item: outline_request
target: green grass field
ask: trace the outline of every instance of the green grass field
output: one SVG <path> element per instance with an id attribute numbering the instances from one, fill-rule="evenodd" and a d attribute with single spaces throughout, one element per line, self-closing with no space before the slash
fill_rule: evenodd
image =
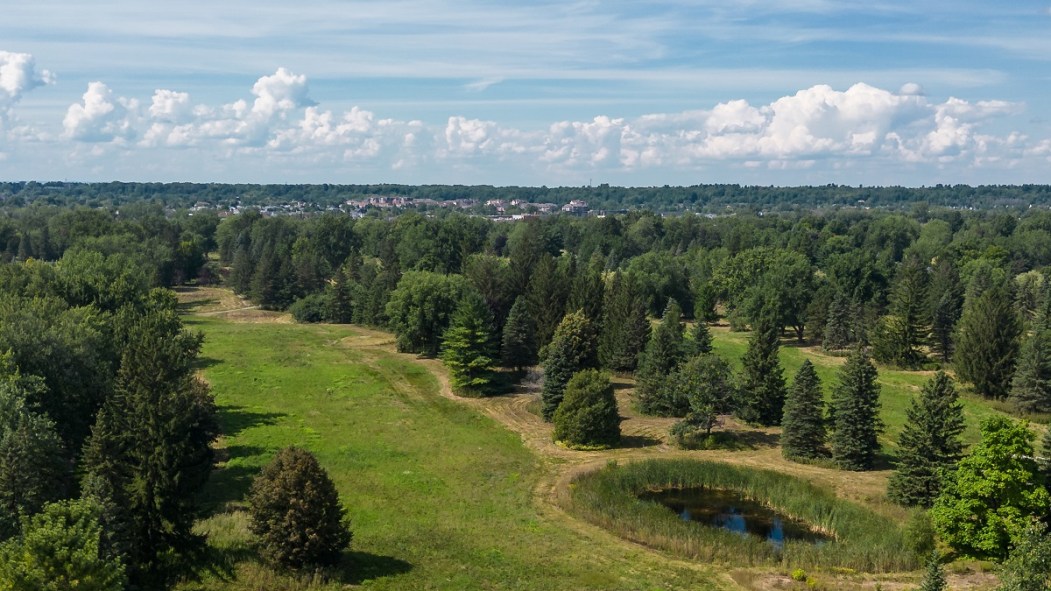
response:
<path id="1" fill-rule="evenodd" d="M 471 408 L 439 397 L 437 380 L 417 363 L 380 350 L 355 351 L 339 341 L 355 333 L 352 327 L 266 323 L 235 323 L 213 318 L 190 317 L 189 326 L 206 334 L 202 365 L 220 409 L 225 460 L 219 465 L 204 493 L 210 516 L 200 523 L 200 531 L 208 533 L 213 565 L 202 573 L 202 580 L 181 585 L 184 590 L 339 589 L 349 584 L 368 589 L 551 589 L 712 589 L 728 587 L 728 580 L 704 566 L 675 562 L 574 521 L 557 511 L 534 501 L 533 496 L 543 467 L 517 436 Z M 332 476 L 352 520 L 353 546 L 337 579 L 326 583 L 274 573 L 257 561 L 240 502 L 254 474 L 279 448 L 295 444 L 312 450 Z"/>

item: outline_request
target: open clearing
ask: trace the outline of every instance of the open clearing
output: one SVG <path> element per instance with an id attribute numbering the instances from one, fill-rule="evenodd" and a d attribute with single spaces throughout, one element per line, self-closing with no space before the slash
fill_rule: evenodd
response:
<path id="1" fill-rule="evenodd" d="M 728 569 L 683 561 L 626 541 L 564 513 L 560 504 L 572 476 L 614 460 L 621 462 L 639 458 L 693 457 L 771 469 L 796 475 L 899 519 L 905 514 L 883 499 L 888 471 L 855 473 L 784 462 L 776 445 L 777 430 L 743 429 L 744 450 L 682 451 L 669 445 L 665 434 L 674 420 L 639 416 L 631 408 L 626 380 L 618 390 L 626 445 L 613 451 L 573 452 L 551 443 L 550 428 L 530 410 L 536 395 L 529 390 L 490 399 L 462 399 L 451 394 L 444 369 L 438 361 L 395 353 L 390 334 L 351 326 L 290 324 L 284 315 L 252 309 L 225 289 L 181 292 L 190 327 L 206 334 L 201 370 L 216 395 L 224 435 L 220 443 L 222 461 L 205 491 L 210 516 L 201 522 L 216 556 L 212 570 L 200 582 L 184 584 L 182 589 L 336 589 L 348 586 L 372 589 L 805 589 L 774 569 Z M 323 583 L 273 573 L 256 561 L 240 500 L 254 475 L 280 447 L 293 444 L 311 449 L 333 477 L 351 517 L 355 540 L 341 580 Z M 905 402 L 926 378 L 909 372 L 881 372 L 888 432 L 899 430 Z M 819 572 L 818 580 L 829 589 L 872 589 L 871 576 Z M 716 347 L 732 359 L 742 352 L 747 335 L 716 331 Z M 992 588 L 990 575 L 966 572 L 950 577 L 954 589 Z M 783 356 L 788 378 L 803 360 L 803 350 L 785 346 Z M 827 388 L 840 358 L 814 358 Z M 917 579 L 914 575 L 880 577 L 885 589 L 905 589 Z M 968 401 L 968 422 L 991 410 Z"/>

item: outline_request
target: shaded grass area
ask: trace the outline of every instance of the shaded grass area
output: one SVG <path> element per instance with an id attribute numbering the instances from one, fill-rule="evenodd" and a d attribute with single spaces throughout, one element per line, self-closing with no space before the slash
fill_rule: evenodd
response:
<path id="1" fill-rule="evenodd" d="M 833 494 L 800 479 L 780 473 L 700 460 L 649 460 L 622 465 L 610 464 L 606 468 L 579 476 L 573 481 L 570 509 L 583 518 L 632 540 L 689 558 L 735 566 L 776 565 L 790 568 L 837 567 L 869 572 L 910 570 L 918 567 L 921 559 L 909 550 L 902 532 L 892 520 L 860 506 L 838 498 Z M 781 550 L 758 536 L 744 536 L 734 532 L 683 521 L 678 515 L 657 503 L 638 499 L 643 492 L 687 488 L 704 488 L 732 490 L 834 536 L 834 541 L 821 544 L 788 540 Z"/>
<path id="2" fill-rule="evenodd" d="M 341 589 L 347 584 L 370 589 L 717 589 L 720 585 L 710 569 L 670 563 L 650 552 L 609 537 L 585 536 L 566 521 L 545 515 L 532 501 L 542 466 L 514 434 L 470 408 L 439 397 L 436 378 L 411 360 L 376 350 L 356 351 L 340 343 L 354 328 L 327 325 L 237 324 L 214 318 L 188 318 L 188 325 L 206 334 L 203 356 L 211 360 L 202 370 L 217 399 L 224 435 L 219 444 L 220 464 L 202 495 L 210 515 L 197 526 L 209 539 L 209 562 L 201 565 L 199 581 L 183 583 L 182 590 Z M 327 579 L 274 572 L 260 563 L 251 542 L 241 501 L 252 479 L 277 450 L 292 443 L 312 450 L 332 477 L 349 512 L 354 534 L 352 549 Z"/>

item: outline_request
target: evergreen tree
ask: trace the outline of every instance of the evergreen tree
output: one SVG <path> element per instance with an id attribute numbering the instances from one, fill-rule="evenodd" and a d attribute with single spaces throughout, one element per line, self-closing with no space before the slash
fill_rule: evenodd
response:
<path id="1" fill-rule="evenodd" d="M 599 358 L 603 366 L 615 371 L 632 371 L 636 369 L 640 355 L 650 337 L 650 325 L 647 317 L 645 300 L 638 294 L 629 278 L 618 272 L 613 275 L 606 289 L 604 300 L 602 321 L 598 349 Z"/>
<path id="2" fill-rule="evenodd" d="M 826 439 L 826 428 L 824 416 L 824 400 L 819 379 L 812 363 L 807 358 L 797 373 L 785 401 L 781 440 L 783 456 L 788 459 L 815 459 L 823 456 Z"/>
<path id="3" fill-rule="evenodd" d="M 562 402 L 566 385 L 572 376 L 580 370 L 597 367 L 596 338 L 592 324 L 580 310 L 566 315 L 557 328 L 548 349 L 544 365 L 544 381 L 542 389 L 543 416 L 546 421 L 551 421 L 557 409 Z"/>
<path id="4" fill-rule="evenodd" d="M 833 389 L 831 411 L 833 430 L 830 441 L 833 460 L 845 470 L 866 470 L 872 468 L 880 446 L 877 438 L 883 427 L 879 415 L 880 404 L 876 369 L 862 349 L 857 347 L 840 371 L 838 384 Z"/>
<path id="5" fill-rule="evenodd" d="M 455 391 L 466 396 L 484 395 L 490 386 L 493 378 L 494 352 L 494 337 L 492 331 L 493 322 L 490 311 L 482 297 L 472 290 L 467 292 L 453 316 L 450 327 L 444 334 L 441 357 L 446 366 L 450 369 L 452 385 Z"/>
<path id="6" fill-rule="evenodd" d="M 573 375 L 566 385 L 564 399 L 553 415 L 554 429 L 553 438 L 570 446 L 588 447 L 601 446 L 605 447 L 617 445 L 620 438 L 620 418 L 612 384 L 608 376 L 595 369 L 585 369 Z"/>
<path id="7" fill-rule="evenodd" d="M 572 279 L 572 284 L 567 303 L 567 312 L 582 310 L 588 318 L 596 327 L 603 321 L 603 309 L 604 287 L 602 275 L 604 267 L 604 261 L 600 254 L 595 253 L 590 259 L 587 265 L 578 265 L 575 275 Z"/>
<path id="8" fill-rule="evenodd" d="M 1051 508 L 1051 501 L 1034 454 L 1032 442 L 1035 436 L 1026 423 L 1016 422 L 1002 416 L 993 416 L 983 421 L 980 428 L 982 438 L 958 464 L 956 470 L 950 474 L 929 514 L 941 539 L 958 552 L 967 556 L 1000 560 L 1005 559 L 1011 547 L 1020 541 L 1031 519 L 1044 517 Z"/>
<path id="9" fill-rule="evenodd" d="M 837 292 L 829 308 L 829 316 L 824 328 L 823 348 L 829 351 L 840 350 L 849 346 L 853 341 L 851 328 L 853 324 L 851 301 L 841 292 Z"/>
<path id="10" fill-rule="evenodd" d="M 910 257 L 900 267 L 890 294 L 890 314 L 879 323 L 877 331 L 873 338 L 874 351 L 873 355 L 879 362 L 910 368 L 917 366 L 922 360 L 923 356 L 919 347 L 927 331 L 927 277 L 925 265 L 914 257 Z"/>
<path id="11" fill-rule="evenodd" d="M 935 550 L 931 555 L 926 564 L 925 574 L 918 591 L 945 591 L 946 587 L 946 579 L 940 556 Z"/>
<path id="12" fill-rule="evenodd" d="M 524 296 L 518 296 L 511 309 L 504 327 L 502 338 L 502 365 L 520 372 L 524 367 L 531 366 L 537 363 L 537 348 L 535 330 Z"/>
<path id="13" fill-rule="evenodd" d="M 668 399 L 668 379 L 685 357 L 685 348 L 684 329 L 678 304 L 673 300 L 669 300 L 660 323 L 653 331 L 642 355 L 636 375 L 636 401 L 642 413 L 664 416 L 680 416 L 688 410 L 685 406 L 673 407 Z"/>
<path id="14" fill-rule="evenodd" d="M 537 341 L 540 351 L 551 340 L 556 329 L 563 316 L 568 292 L 565 278 L 559 271 L 555 259 L 548 255 L 544 255 L 539 260 L 529 281 L 529 287 L 526 296 L 530 314 L 534 321 L 536 328 Z"/>
<path id="15" fill-rule="evenodd" d="M 1009 400 L 1019 411 L 1030 413 L 1051 411 L 1051 331 L 1041 326 L 1037 326 L 1033 333 L 1023 341 L 1011 385 Z"/>
<path id="16" fill-rule="evenodd" d="M 732 369 L 726 361 L 717 355 L 708 353 L 696 356 L 680 366 L 670 379 L 671 398 L 678 401 L 685 401 L 688 406 L 688 410 L 683 421 L 673 426 L 672 433 L 682 446 L 694 431 L 703 429 L 705 436 L 710 436 L 713 428 L 718 424 L 718 416 L 732 411 L 736 393 Z"/>
<path id="17" fill-rule="evenodd" d="M 686 342 L 687 355 L 691 357 L 703 354 L 711 353 L 713 350 L 713 341 L 711 333 L 706 323 L 701 320 L 697 320 L 694 325 L 690 333 L 690 337 Z"/>
<path id="18" fill-rule="evenodd" d="M 918 505 L 929 508 L 940 493 L 944 471 L 950 470 L 961 457 L 963 446 L 961 437 L 964 427 L 963 409 L 951 379 L 943 372 L 939 371 L 924 387 L 919 397 L 913 400 L 907 411 L 907 421 L 899 440 L 899 463 L 889 482 L 888 495 L 893 501 L 903 505 Z"/>
<path id="19" fill-rule="evenodd" d="M 335 485 L 310 451 L 295 447 L 288 447 L 281 450 L 253 481 L 247 498 L 251 530 L 258 538 L 264 558 L 277 565 L 296 569 L 329 566 L 339 563 L 342 552 L 351 542 L 351 533 L 346 523 Z"/>
<path id="20" fill-rule="evenodd" d="M 1002 287 L 993 287 L 969 302 L 960 321 L 955 358 L 955 365 L 959 377 L 974 384 L 976 391 L 987 398 L 1004 398 L 1008 393 L 1017 353 L 1021 324 L 1006 290 Z"/>
<path id="21" fill-rule="evenodd" d="M 739 394 L 740 399 L 736 415 L 745 421 L 766 426 L 779 425 L 783 417 L 786 388 L 779 356 L 779 327 L 769 314 L 761 314 L 753 328 L 748 348 L 743 359 L 743 371 Z"/>
<path id="22" fill-rule="evenodd" d="M 954 331 L 962 311 L 964 292 L 963 286 L 955 266 L 948 257 L 941 257 L 934 267 L 928 297 L 932 326 L 931 330 L 932 348 L 946 361 L 951 361 L 954 346 Z"/>
<path id="23" fill-rule="evenodd" d="M 352 285 L 351 270 L 345 266 L 337 270 L 328 289 L 326 320 L 333 323 L 344 324 L 352 322 L 353 318 Z"/>

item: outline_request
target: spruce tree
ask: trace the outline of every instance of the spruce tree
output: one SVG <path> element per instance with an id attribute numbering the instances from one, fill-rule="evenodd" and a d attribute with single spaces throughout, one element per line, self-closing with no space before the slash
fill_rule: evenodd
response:
<path id="1" fill-rule="evenodd" d="M 824 328 L 822 347 L 826 350 L 831 351 L 844 349 L 850 345 L 853 341 L 851 329 L 853 322 L 852 306 L 849 298 L 841 292 L 837 292 L 829 308 L 829 315 Z"/>
<path id="2" fill-rule="evenodd" d="M 542 350 L 545 345 L 549 343 L 559 323 L 563 317 L 568 293 L 568 288 L 565 277 L 560 273 L 554 258 L 549 255 L 544 255 L 537 263 L 529 283 L 529 288 L 526 296 L 530 314 L 535 323 L 538 347 Z"/>
<path id="3" fill-rule="evenodd" d="M 685 358 L 685 341 L 680 309 L 675 300 L 669 300 L 660 323 L 653 331 L 644 351 L 635 377 L 637 383 L 635 395 L 639 410 L 645 414 L 665 416 L 680 416 L 689 410 L 685 405 L 672 405 L 668 399 L 668 380 L 675 369 Z"/>
<path id="4" fill-rule="evenodd" d="M 861 348 L 856 348 L 840 371 L 838 382 L 833 390 L 831 412 L 833 419 L 833 430 L 830 441 L 833 460 L 845 470 L 866 470 L 872 468 L 880 446 L 877 438 L 883 427 L 878 413 L 880 407 L 876 368 Z"/>
<path id="5" fill-rule="evenodd" d="M 597 367 L 596 337 L 593 326 L 581 310 L 566 315 L 556 329 L 548 349 L 544 364 L 544 381 L 541 394 L 543 418 L 547 421 L 551 421 L 563 398 L 566 385 L 572 376 L 580 370 Z"/>
<path id="6" fill-rule="evenodd" d="M 940 371 L 926 383 L 919 397 L 914 399 L 907 411 L 907 421 L 899 440 L 899 463 L 889 482 L 888 495 L 891 500 L 903 505 L 917 505 L 929 508 L 941 491 L 943 472 L 952 468 L 961 456 L 963 447 L 961 437 L 964 426 L 963 409 L 951 379 L 944 372 Z"/>
<path id="7" fill-rule="evenodd" d="M 525 367 L 535 365 L 537 361 L 537 348 L 535 328 L 524 297 L 518 295 L 511 309 L 503 330 L 501 351 L 502 365 L 520 372 Z"/>
<path id="8" fill-rule="evenodd" d="M 969 302 L 960 321 L 955 358 L 955 366 L 959 377 L 974 384 L 975 390 L 984 397 L 1002 399 L 1008 394 L 1019 345 L 1018 341 L 1021 330 L 1021 324 L 1006 289 L 1000 286 L 989 289 Z"/>
<path id="9" fill-rule="evenodd" d="M 766 426 L 779 425 L 783 417 L 786 388 L 779 356 L 779 328 L 772 315 L 764 313 L 760 315 L 753 329 L 748 348 L 743 359 L 743 370 L 740 388 L 740 403 L 737 410 L 737 416 L 747 422 Z"/>
<path id="10" fill-rule="evenodd" d="M 620 418 L 612 384 L 607 375 L 595 369 L 585 369 L 573 375 L 566 386 L 564 398 L 553 417 L 554 429 L 553 436 L 555 440 L 574 447 L 614 446 L 620 441 Z"/>
<path id="11" fill-rule="evenodd" d="M 711 333 L 706 323 L 702 320 L 698 319 L 695 323 L 690 332 L 690 338 L 686 341 L 686 345 L 688 356 L 692 357 L 698 355 L 710 353 L 713 351 L 713 341 Z"/>
<path id="12" fill-rule="evenodd" d="M 1051 409 L 1051 332 L 1039 325 L 1034 332 L 1026 338 L 1021 347 L 1011 385 L 1009 400 L 1019 411 L 1028 413 L 1047 412 Z"/>
<path id="13" fill-rule="evenodd" d="M 604 287 L 602 275 L 604 267 L 604 260 L 597 252 L 591 258 L 587 265 L 577 265 L 575 276 L 570 278 L 572 283 L 568 298 L 566 311 L 569 312 L 581 309 L 592 323 L 596 326 L 603 321 L 603 307 Z"/>
<path id="14" fill-rule="evenodd" d="M 944 361 L 951 361 L 954 345 L 954 331 L 962 311 L 964 295 L 964 288 L 955 266 L 949 257 L 941 257 L 935 265 L 928 294 L 928 302 L 931 318 L 931 345 L 934 351 L 938 353 Z"/>
<path id="15" fill-rule="evenodd" d="M 937 551 L 933 551 L 926 564 L 925 574 L 918 591 L 945 591 L 946 587 L 946 580 L 944 570 L 941 564 L 941 559 Z"/>
<path id="16" fill-rule="evenodd" d="M 645 301 L 637 291 L 633 282 L 618 271 L 613 276 L 606 289 L 604 300 L 603 315 L 598 348 L 599 359 L 604 367 L 616 371 L 634 371 L 639 363 L 639 358 L 650 336 L 650 326 L 646 311 Z"/>
<path id="17" fill-rule="evenodd" d="M 328 290 L 326 321 L 343 325 L 349 323 L 353 320 L 353 306 L 351 297 L 352 281 L 350 268 L 344 266 L 336 271 Z"/>
<path id="18" fill-rule="evenodd" d="M 452 385 L 455 392 L 467 396 L 477 396 L 486 394 L 492 382 L 494 359 L 494 337 L 492 331 L 493 321 L 490 310 L 480 295 L 472 289 L 464 295 L 443 338 L 441 357 L 446 366 L 450 369 Z"/>
<path id="19" fill-rule="evenodd" d="M 788 459 L 815 459 L 823 456 L 826 439 L 826 428 L 824 414 L 824 400 L 819 379 L 812 363 L 807 358 L 797 373 L 785 401 L 781 440 L 783 456 Z"/>
<path id="20" fill-rule="evenodd" d="M 878 361 L 908 368 L 916 367 L 922 360 L 923 356 L 919 347 L 926 333 L 927 319 L 927 272 L 924 264 L 914 257 L 910 257 L 900 267 L 890 294 L 890 315 L 879 324 L 878 338 L 874 338 L 874 356 Z"/>

